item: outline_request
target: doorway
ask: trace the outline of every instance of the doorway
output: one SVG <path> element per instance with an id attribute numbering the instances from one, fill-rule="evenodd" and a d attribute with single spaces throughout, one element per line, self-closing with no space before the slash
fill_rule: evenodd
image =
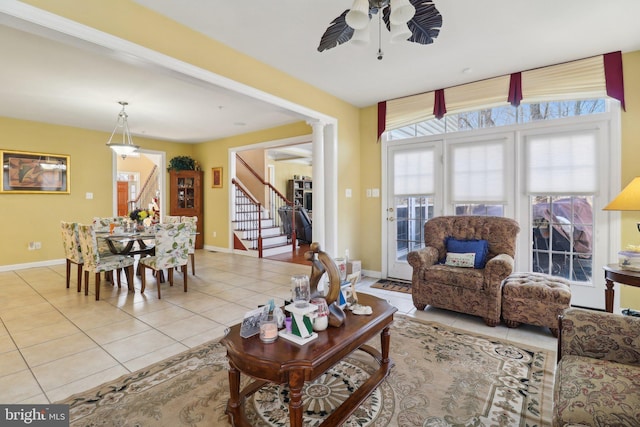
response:
<path id="1" fill-rule="evenodd" d="M 133 155 L 124 158 L 116 156 L 114 175 L 114 202 L 113 207 L 114 215 L 121 216 L 126 215 L 136 208 L 148 209 L 152 203 L 157 204 L 162 218 L 165 211 L 165 182 L 166 156 L 164 152 L 158 152 L 147 150 L 140 150 Z"/>

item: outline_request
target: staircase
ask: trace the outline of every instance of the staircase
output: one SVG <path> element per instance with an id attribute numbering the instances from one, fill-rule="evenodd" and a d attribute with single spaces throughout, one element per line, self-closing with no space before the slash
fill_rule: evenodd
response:
<path id="1" fill-rule="evenodd" d="M 262 201 L 248 190 L 246 186 L 235 176 L 232 180 L 234 192 L 234 211 L 232 221 L 232 228 L 234 232 L 234 249 L 245 251 L 247 255 L 263 258 L 294 251 L 297 241 L 294 230 L 289 234 L 285 233 L 278 209 L 283 206 L 292 206 L 292 202 L 288 200 L 271 184 L 262 179 L 240 156 L 236 156 L 237 162 L 237 167 L 245 168 L 251 181 L 252 187 L 262 195 Z M 293 215 L 291 224 L 295 224 Z"/>
<path id="2" fill-rule="evenodd" d="M 247 250 L 249 255 L 259 257 L 268 257 L 292 251 L 291 243 L 287 235 L 282 232 L 280 222 L 278 218 L 271 218 L 270 212 L 261 205 L 255 203 L 241 191 L 236 193 L 235 218 L 232 222 L 236 243 L 240 243 L 240 247 L 236 244 L 236 249 L 242 249 Z M 260 246 L 262 249 L 262 256 L 260 256 Z"/>

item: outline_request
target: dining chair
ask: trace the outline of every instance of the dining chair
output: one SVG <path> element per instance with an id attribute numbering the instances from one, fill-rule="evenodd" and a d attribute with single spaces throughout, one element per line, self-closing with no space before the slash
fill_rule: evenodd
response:
<path id="1" fill-rule="evenodd" d="M 116 272 L 117 283 L 119 288 L 121 284 L 120 272 L 124 268 L 129 291 L 133 291 L 133 271 L 134 259 L 130 257 L 118 255 L 105 256 L 100 254 L 94 228 L 90 225 L 79 224 L 78 227 L 80 244 L 84 261 L 85 277 L 85 295 L 88 295 L 89 279 L 89 272 L 95 273 L 95 299 L 99 301 L 100 291 L 100 272 Z"/>
<path id="2" fill-rule="evenodd" d="M 181 216 L 181 223 L 185 223 L 190 224 L 190 229 L 189 250 L 188 252 L 191 264 L 192 275 L 195 275 L 195 248 L 196 238 L 197 224 L 198 216 Z"/>
<path id="3" fill-rule="evenodd" d="M 184 287 L 184 292 L 187 292 L 187 274 L 188 252 L 190 233 L 190 225 L 185 223 L 171 224 L 158 224 L 155 236 L 155 255 L 140 259 L 139 264 L 141 280 L 141 294 L 145 291 L 146 286 L 145 267 L 151 268 L 155 273 L 157 284 L 158 299 L 161 299 L 161 276 L 163 269 L 167 269 L 170 286 L 173 286 L 173 268 L 178 267 L 182 268 Z"/>
<path id="4" fill-rule="evenodd" d="M 70 274 L 71 264 L 73 263 L 77 264 L 77 291 L 80 292 L 82 283 L 83 259 L 79 241 L 77 223 L 61 221 L 61 228 L 63 243 L 63 247 L 65 252 L 66 262 L 66 287 L 70 288 Z"/>
<path id="5" fill-rule="evenodd" d="M 126 223 L 127 219 L 126 217 L 94 217 L 93 222 L 94 232 L 110 232 L 110 224 L 114 223 L 116 227 L 122 229 Z M 98 249 L 100 254 L 105 256 L 113 254 L 108 245 L 105 239 L 98 239 Z M 122 252 L 124 246 L 118 242 L 112 242 L 112 243 L 118 252 Z"/>
<path id="6" fill-rule="evenodd" d="M 175 216 L 165 215 L 163 219 L 163 223 L 170 224 L 177 224 L 181 222 L 181 220 L 180 216 Z"/>

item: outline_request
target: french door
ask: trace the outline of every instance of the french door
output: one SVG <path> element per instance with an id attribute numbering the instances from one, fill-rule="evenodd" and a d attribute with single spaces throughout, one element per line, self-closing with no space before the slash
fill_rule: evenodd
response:
<path id="1" fill-rule="evenodd" d="M 441 204 L 441 200 L 437 200 L 435 195 L 443 193 L 437 190 L 441 184 L 439 177 L 440 173 L 442 153 L 442 141 L 421 143 L 388 145 L 387 150 L 386 232 L 387 248 L 387 277 L 405 280 L 411 280 L 412 268 L 407 261 L 407 253 L 424 247 L 423 225 L 426 220 L 434 216 L 434 207 Z"/>

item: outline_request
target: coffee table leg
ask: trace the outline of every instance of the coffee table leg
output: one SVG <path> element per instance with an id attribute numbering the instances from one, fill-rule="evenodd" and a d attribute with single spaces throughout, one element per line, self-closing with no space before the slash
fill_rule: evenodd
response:
<path id="1" fill-rule="evenodd" d="M 230 360 L 229 362 L 230 366 L 229 371 L 229 383 L 230 397 L 227 404 L 226 413 L 228 415 L 230 423 L 234 426 L 241 418 L 240 385 L 240 372 Z"/>
<path id="2" fill-rule="evenodd" d="M 289 385 L 291 396 L 289 404 L 290 422 L 290 427 L 303 427 L 303 410 L 302 391 L 304 383 L 304 372 L 301 370 L 294 370 L 289 372 Z"/>
<path id="3" fill-rule="evenodd" d="M 391 361 L 389 357 L 390 343 L 390 328 L 386 326 L 381 333 L 381 355 L 382 359 L 380 364 L 387 367 Z"/>

